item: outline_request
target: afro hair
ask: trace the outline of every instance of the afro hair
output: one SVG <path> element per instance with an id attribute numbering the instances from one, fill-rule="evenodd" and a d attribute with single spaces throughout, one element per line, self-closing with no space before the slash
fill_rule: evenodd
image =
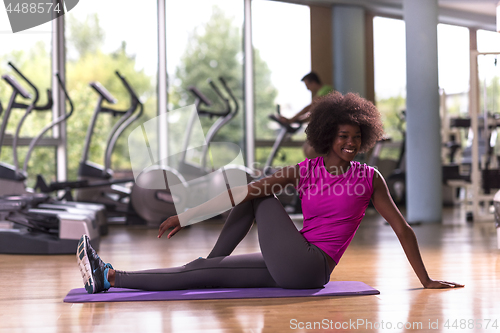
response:
<path id="1" fill-rule="evenodd" d="M 331 148 L 338 131 L 338 126 L 347 124 L 358 125 L 361 131 L 361 142 L 360 152 L 368 152 L 382 136 L 384 132 L 380 114 L 374 104 L 354 93 L 348 93 L 344 95 L 338 92 L 333 92 L 325 96 L 318 98 L 312 103 L 311 111 L 311 116 L 309 124 L 305 131 L 307 135 L 307 139 L 312 147 L 320 154 L 326 154 Z"/>

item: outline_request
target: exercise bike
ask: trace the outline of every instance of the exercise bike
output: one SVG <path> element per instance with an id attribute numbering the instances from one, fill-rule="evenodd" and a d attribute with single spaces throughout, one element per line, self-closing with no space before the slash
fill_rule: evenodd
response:
<path id="1" fill-rule="evenodd" d="M 84 148 L 79 167 L 77 181 L 55 182 L 48 184 L 39 175 L 35 188 L 42 193 L 49 193 L 62 190 L 65 192 L 60 199 L 97 204 L 106 206 L 107 223 L 115 223 L 142 224 L 143 220 L 132 210 L 129 203 L 130 189 L 122 184 L 132 183 L 134 179 L 113 179 L 113 172 L 110 167 L 112 153 L 118 139 L 128 126 L 143 114 L 143 106 L 136 94 L 128 82 L 119 72 L 115 72 L 130 96 L 130 106 L 125 111 L 102 106 L 105 101 L 113 105 L 118 101 L 98 82 L 89 83 L 91 87 L 98 95 L 98 101 L 87 130 Z M 120 116 L 112 128 L 108 137 L 104 157 L 104 165 L 99 165 L 88 160 L 89 151 L 92 137 L 98 116 L 103 113 L 108 113 L 114 116 Z M 76 193 L 75 197 L 71 194 L 74 189 Z"/>
<path id="2" fill-rule="evenodd" d="M 277 136 L 270 153 L 265 163 L 263 171 L 263 176 L 268 176 L 272 174 L 276 171 L 271 167 L 283 142 L 302 128 L 302 124 L 297 122 L 291 124 L 283 122 L 279 117 L 280 115 L 280 108 L 277 104 L 277 116 L 273 114 L 269 115 L 269 119 L 279 124 L 280 128 Z M 302 212 L 301 202 L 296 189 L 291 186 L 286 186 L 277 196 L 287 212 L 293 214 L 301 214 Z"/>
<path id="3" fill-rule="evenodd" d="M 2 77 L 13 90 L 7 107 L 3 113 L 3 118 L 2 125 L 0 129 L 0 154 L 5 139 L 7 126 L 11 113 L 12 109 L 26 109 L 27 111 L 23 119 L 34 110 L 50 110 L 53 104 L 51 91 L 47 90 L 48 100 L 46 105 L 42 106 L 37 106 L 36 103 L 38 99 L 38 90 L 35 89 L 36 96 L 34 101 L 29 105 L 17 102 L 18 96 L 27 99 L 32 98 L 31 94 L 10 75 L 3 75 Z M 25 174 L 19 172 L 18 166 L 17 149 L 17 137 L 20 127 L 16 130 L 16 134 L 13 138 L 13 154 L 14 164 L 12 165 L 0 162 L 0 173 L 1 185 L 0 195 L 15 194 L 20 194 L 25 192 L 25 186 L 24 181 L 26 178 Z M 34 87 L 30 81 L 10 62 L 7 64 L 22 78 L 31 86 Z"/>
<path id="4" fill-rule="evenodd" d="M 0 194 L 5 195 L 15 195 L 34 196 L 33 190 L 26 190 L 25 186 L 25 182 L 27 178 L 27 169 L 31 154 L 38 142 L 46 132 L 67 119 L 73 114 L 74 108 L 64 84 L 57 73 L 56 75 L 57 81 L 70 105 L 70 112 L 69 112 L 55 120 L 44 128 L 30 143 L 28 151 L 24 162 L 23 169 L 19 168 L 17 149 L 22 126 L 29 115 L 34 111 L 48 111 L 52 109 L 52 102 L 51 91 L 47 89 L 48 97 L 48 101 L 46 105 L 42 106 L 37 106 L 39 95 L 37 87 L 11 63 L 9 64 L 13 69 L 34 91 L 34 99 L 30 105 L 15 102 L 10 105 L 6 112 L 3 123 L 7 124 L 10 113 L 13 108 L 24 109 L 26 110 L 17 125 L 13 139 L 13 155 L 14 165 L 10 168 L 14 171 L 9 175 L 4 175 L 2 181 L 10 181 L 11 184 L 16 184 L 15 190 L 6 191 L 5 186 L 0 190 Z M 107 234 L 107 221 L 104 212 L 104 206 L 78 202 L 74 202 L 68 203 L 54 200 L 46 194 L 44 195 L 37 195 L 41 198 L 46 198 L 45 202 L 39 202 L 36 209 L 45 209 L 57 214 L 60 211 L 81 215 L 86 215 L 93 221 L 97 221 L 101 234 Z M 12 86 L 14 90 L 23 89 L 21 85 L 12 77 L 7 76 L 6 79 Z"/>
<path id="5" fill-rule="evenodd" d="M 105 205 L 110 213 L 110 217 L 115 217 L 115 221 L 123 221 L 122 215 L 125 215 L 128 219 L 128 223 L 132 224 L 131 219 L 135 214 L 131 211 L 129 203 L 130 189 L 122 184 L 132 183 L 133 179 L 114 179 L 111 167 L 111 159 L 114 148 L 118 139 L 128 126 L 140 117 L 143 112 L 143 106 L 136 94 L 125 78 L 116 72 L 122 84 L 126 89 L 129 95 L 130 101 L 130 107 L 126 110 L 119 110 L 102 106 L 104 101 L 114 105 L 117 101 L 104 87 L 97 82 L 92 82 L 90 85 L 99 96 L 98 103 L 88 128 L 86 136 L 84 149 L 78 172 L 78 179 L 82 181 L 87 181 L 88 185 L 77 188 L 75 199 L 79 201 L 100 203 Z M 88 161 L 88 157 L 91 141 L 97 118 L 101 113 L 111 113 L 113 116 L 122 115 L 113 126 L 107 139 L 103 166 Z"/>
<path id="6" fill-rule="evenodd" d="M 188 208 L 194 207 L 214 197 L 230 188 L 247 184 L 252 178 L 252 171 L 243 165 L 243 160 L 239 148 L 233 144 L 212 142 L 215 136 L 221 128 L 235 117 L 239 109 L 237 100 L 223 78 L 218 79 L 228 97 L 227 99 L 213 81 L 209 80 L 210 86 L 222 101 L 225 107 L 223 111 L 210 109 L 213 103 L 195 87 L 188 87 L 189 91 L 195 96 L 195 108 L 191 108 L 191 113 L 187 124 L 181 149 L 166 160 L 162 161 L 154 159 L 156 147 L 147 145 L 142 131 L 139 127 L 130 136 L 136 136 L 138 144 L 138 152 L 149 154 L 151 158 L 133 168 L 140 171 L 136 177 L 136 182 L 132 190 L 131 200 L 134 208 L 142 216 L 147 216 L 147 220 L 158 226 L 167 216 L 165 211 L 169 209 L 168 214 L 176 215 Z M 198 130 L 197 123 L 198 116 L 206 116 L 212 118 L 217 118 L 208 131 L 203 144 L 198 143 L 190 144 L 194 131 Z M 215 170 L 207 165 L 207 159 L 210 154 L 212 161 L 226 159 L 232 161 Z M 217 216 L 224 212 L 217 212 L 198 219 L 201 220 Z M 193 162 L 192 156 L 196 157 L 197 163 Z M 232 152 L 228 147 L 236 148 Z"/>
<path id="7" fill-rule="evenodd" d="M 27 161 L 26 160 L 24 172 L 20 171 L 15 157 L 16 164 L 12 166 L 2 163 L 3 172 L 0 183 L 14 184 L 9 188 L 2 186 L 1 190 L 3 195 L 0 199 L 0 217 L 2 224 L 0 231 L 0 253 L 17 253 L 50 254 L 74 253 L 74 249 L 82 233 L 88 234 L 92 243 L 99 247 L 100 238 L 97 217 L 97 211 L 74 207 L 64 207 L 62 203 L 53 201 L 47 195 L 31 193 L 25 189 L 25 185 Z M 38 100 L 38 89 L 14 66 L 10 62 L 9 65 L 35 90 L 35 96 L 29 106 L 16 102 L 16 97 L 20 95 L 26 98 L 32 97 L 12 76 L 2 76 L 12 87 L 13 91 L 9 105 L 5 111 L 0 136 L 0 143 L 3 143 L 7 122 L 13 108 L 26 108 L 26 112 L 16 128 L 13 144 L 14 156 L 17 156 L 17 144 L 21 127 L 24 120 L 34 109 L 43 110 L 43 107 L 35 107 Z M 64 85 L 57 75 L 58 83 L 66 93 Z M 35 144 L 32 140 L 30 147 L 30 153 Z"/>
<path id="8" fill-rule="evenodd" d="M 87 131 L 84 150 L 78 173 L 80 180 L 46 184 L 40 176 L 37 180 L 37 189 L 45 193 L 64 190 L 62 198 L 73 201 L 72 190 L 76 192 L 75 198 L 79 201 L 99 203 L 106 205 L 109 223 L 145 224 L 156 226 L 168 217 L 176 214 L 173 198 L 167 190 L 147 190 L 143 191 L 134 183 L 134 179 L 113 179 L 110 167 L 111 155 L 116 141 L 126 128 L 142 114 L 143 106 L 136 94 L 124 77 L 117 72 L 117 75 L 129 93 L 130 99 L 130 106 L 126 111 L 103 106 L 104 101 L 112 104 L 116 103 L 116 99 L 103 86 L 96 82 L 89 84 L 98 95 L 98 101 Z M 88 154 L 93 133 L 97 118 L 102 112 L 121 116 L 111 130 L 107 140 L 103 167 L 88 160 Z M 133 183 L 131 188 L 119 186 L 126 183 Z M 143 200 L 152 196 L 152 199 Z M 136 153 L 130 155 L 135 157 Z M 178 172 L 174 170 L 170 172 Z"/>

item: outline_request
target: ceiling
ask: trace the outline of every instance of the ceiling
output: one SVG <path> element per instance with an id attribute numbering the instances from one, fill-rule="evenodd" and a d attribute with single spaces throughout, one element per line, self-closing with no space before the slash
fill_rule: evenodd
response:
<path id="1" fill-rule="evenodd" d="M 458 25 L 473 28 L 496 31 L 496 7 L 500 0 L 438 0 L 439 12 L 439 22 L 442 23 Z M 325 6 L 340 5 L 362 6 L 367 10 L 374 13 L 375 15 L 395 17 L 403 18 L 403 0 L 275 0 L 277 1 L 309 5 L 321 5 Z"/>

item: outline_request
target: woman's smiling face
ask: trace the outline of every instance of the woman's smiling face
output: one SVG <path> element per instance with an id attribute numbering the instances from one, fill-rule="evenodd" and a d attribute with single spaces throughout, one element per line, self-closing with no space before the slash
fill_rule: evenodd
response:
<path id="1" fill-rule="evenodd" d="M 343 124 L 338 126 L 338 131 L 332 145 L 332 150 L 333 154 L 337 155 L 341 160 L 348 161 L 352 161 L 360 149 L 362 141 L 361 138 L 361 131 L 358 125 L 347 124 Z"/>

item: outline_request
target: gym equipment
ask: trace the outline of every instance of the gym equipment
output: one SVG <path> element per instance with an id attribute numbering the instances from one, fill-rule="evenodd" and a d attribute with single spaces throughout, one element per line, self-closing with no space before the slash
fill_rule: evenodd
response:
<path id="1" fill-rule="evenodd" d="M 40 203 L 46 201 L 46 196 L 10 196 L 0 198 L 0 253 L 9 254 L 73 254 L 80 238 L 83 233 L 88 234 L 92 244 L 96 246 L 96 250 L 99 250 L 100 240 L 98 225 L 87 216 L 89 215 L 69 213 L 63 210 L 34 208 Z"/>
<path id="2" fill-rule="evenodd" d="M 405 205 L 406 201 L 406 175 L 405 160 L 406 132 L 404 128 L 404 124 L 406 120 L 405 111 L 402 111 L 399 116 L 398 128 L 401 133 L 403 138 L 395 168 L 392 172 L 386 179 L 387 185 L 394 202 L 398 205 Z M 459 146 L 456 142 L 448 142 L 444 145 L 450 149 L 449 157 L 452 163 L 443 163 L 442 172 L 443 185 L 452 184 L 457 181 L 467 181 L 471 177 L 459 170 L 462 167 L 454 162 Z M 469 123 L 463 119 L 449 119 L 450 125 L 452 127 L 461 127 L 468 126 Z"/>
<path id="3" fill-rule="evenodd" d="M 208 109 L 213 103 L 195 87 L 190 87 L 189 91 L 196 97 L 195 106 L 192 111 L 185 132 L 182 148 L 178 154 L 173 154 L 164 165 L 154 160 L 152 149 L 148 145 L 151 160 L 141 168 L 131 193 L 131 199 L 132 205 L 139 215 L 145 218 L 149 224 L 157 226 L 169 216 L 179 214 L 187 208 L 196 206 L 226 190 L 232 180 L 244 179 L 246 185 L 251 179 L 251 170 L 241 165 L 226 165 L 215 171 L 206 166 L 210 148 L 210 154 L 213 158 L 213 149 L 218 147 L 217 143 L 212 142 L 214 137 L 221 128 L 236 116 L 239 108 L 237 100 L 223 78 L 218 79 L 229 99 L 225 97 L 212 80 L 208 81 L 212 89 L 223 102 L 224 110 L 218 111 Z M 198 115 L 218 118 L 208 130 L 203 145 L 197 149 L 188 149 Z M 196 152 L 199 163 L 188 161 L 188 156 Z M 224 154 L 229 156 L 230 152 L 226 150 Z M 175 185 L 175 191 L 170 191 Z M 142 132 L 138 132 L 141 137 Z"/>
<path id="4" fill-rule="evenodd" d="M 331 281 L 322 288 L 314 289 L 294 289 L 272 288 L 218 288 L 163 291 L 144 291 L 135 289 L 113 288 L 104 293 L 89 294 L 82 288 L 72 289 L 64 299 L 64 302 L 70 303 L 106 302 L 135 301 L 157 301 L 180 300 L 230 299 L 267 298 L 300 297 L 337 296 L 378 295 L 379 291 L 362 282 L 356 281 Z"/>
<path id="5" fill-rule="evenodd" d="M 447 180 L 447 184 L 460 191 L 464 192 L 463 197 L 459 202 L 465 205 L 467 221 L 492 221 L 492 213 L 495 209 L 493 189 L 500 189 L 500 173 L 498 157 L 494 153 L 497 135 L 497 129 L 500 125 L 500 117 L 496 114 L 487 109 L 487 97 L 486 82 L 483 88 L 484 100 L 482 113 L 480 109 L 479 74 L 479 57 L 486 61 L 494 56 L 494 64 L 497 65 L 497 57 L 500 53 L 490 52 L 480 52 L 472 50 L 470 57 L 471 73 L 469 95 L 469 118 L 450 119 L 450 126 L 462 128 L 470 128 L 466 148 L 462 150 L 462 161 L 455 169 L 456 179 Z"/>
<path id="6" fill-rule="evenodd" d="M 85 202 L 65 201 L 64 202 L 53 200 L 51 200 L 46 203 L 40 204 L 39 203 L 38 208 L 64 210 L 69 213 L 82 214 L 89 214 L 94 219 L 96 219 L 99 227 L 99 231 L 101 235 L 106 235 L 108 232 L 108 227 L 107 218 L 105 212 L 105 206 L 100 204 L 84 203 Z M 73 114 L 74 108 L 72 101 L 67 92 L 63 83 L 58 74 L 56 75 L 59 84 L 62 88 L 66 99 L 70 105 L 70 111 L 63 115 L 46 126 L 42 130 L 36 137 L 31 140 L 23 166 L 22 174 L 27 175 L 27 169 L 31 154 L 39 141 L 46 132 L 68 119 Z M 43 179 L 39 174 L 36 179 Z"/>
<path id="7" fill-rule="evenodd" d="M 74 249 L 77 245 L 82 232 L 87 233 L 94 244 L 98 247 L 100 242 L 99 229 L 97 218 L 98 210 L 81 209 L 75 206 L 69 207 L 59 202 L 53 202 L 47 195 L 29 193 L 25 190 L 24 183 L 26 176 L 27 160 L 23 173 L 18 168 L 17 158 L 14 158 L 16 166 L 2 165 L 4 171 L 0 180 L 0 184 L 5 183 L 12 186 L 6 187 L 2 186 L 3 195 L 0 199 L 0 247 L 0 253 L 51 254 L 74 253 Z M 35 86 L 10 63 L 8 64 L 34 89 L 35 95 L 30 105 L 26 105 L 14 102 L 18 94 L 30 99 L 31 95 L 11 76 L 2 76 L 13 88 L 13 93 L 8 107 L 4 115 L 0 137 L 4 139 L 7 122 L 11 111 L 14 107 L 21 108 L 26 108 L 26 112 L 17 127 L 13 141 L 13 151 L 16 152 L 20 129 L 24 120 L 32 110 L 37 109 L 36 104 L 38 100 L 38 91 Z M 58 83 L 66 93 L 63 83 L 57 74 Z M 36 143 L 32 141 L 30 145 L 31 151 Z M 40 106 L 39 110 L 47 109 Z"/>
<path id="8" fill-rule="evenodd" d="M 495 224 L 497 235 L 497 248 L 500 249 L 500 191 L 498 191 L 495 195 L 493 200 L 494 208 L 494 212 Z"/>
<path id="9" fill-rule="evenodd" d="M 17 97 L 20 96 L 26 99 L 30 99 L 32 96 L 10 75 L 3 75 L 2 78 L 12 87 L 13 91 L 6 109 L 3 115 L 2 125 L 0 129 L 0 156 L 6 133 L 7 126 L 11 112 L 15 108 L 26 109 L 26 113 L 23 119 L 33 110 L 42 110 L 51 109 L 52 105 L 52 94 L 50 90 L 47 90 L 48 100 L 47 105 L 43 106 L 36 106 L 36 102 L 38 99 L 38 91 L 35 90 L 37 95 L 35 100 L 29 105 L 16 102 Z M 19 125 L 14 136 L 13 149 L 14 166 L 1 162 L 0 163 L 0 182 L 1 194 L 19 194 L 25 192 L 24 180 L 27 179 L 25 175 L 19 172 L 17 154 L 15 147 L 17 147 L 17 137 L 19 133 L 20 127 Z M 31 83 L 13 64 L 9 62 L 9 66 L 31 86 L 33 87 Z"/>
<path id="10" fill-rule="evenodd" d="M 15 79 L 10 76 L 4 76 L 5 80 L 13 87 L 12 101 L 6 111 L 2 125 L 7 125 L 12 108 L 25 109 L 25 113 L 17 125 L 13 139 L 13 152 L 14 166 L 9 166 L 4 163 L 4 169 L 11 171 L 10 173 L 4 173 L 0 178 L 0 185 L 6 183 L 13 186 L 2 186 L 0 190 L 0 195 L 19 195 L 28 193 L 31 195 L 32 191 L 25 189 L 25 181 L 27 178 L 27 169 L 30 157 L 35 147 L 38 142 L 46 132 L 71 116 L 74 109 L 73 105 L 63 83 L 58 74 L 56 76 L 59 85 L 62 89 L 71 107 L 69 112 L 55 120 L 44 128 L 36 137 L 31 140 L 22 171 L 19 167 L 17 151 L 20 133 L 24 122 L 33 110 L 42 111 L 51 110 L 53 105 L 51 91 L 47 89 L 48 99 L 47 105 L 41 106 L 37 106 L 39 95 L 37 87 L 12 64 L 9 61 L 9 66 L 34 90 L 34 97 L 32 103 L 28 105 L 16 102 L 16 96 L 20 90 L 25 96 L 29 95 Z M 47 195 L 44 209 L 51 209 L 64 210 L 69 213 L 82 214 L 88 215 L 93 220 L 98 219 L 98 223 L 102 234 L 107 234 L 107 225 L 105 216 L 103 214 L 104 206 L 100 205 L 99 206 L 75 202 L 69 203 L 64 203 L 50 199 Z M 5 133 L 5 127 L 2 132 L 4 136 Z"/>
<path id="11" fill-rule="evenodd" d="M 444 188 L 451 188 L 452 200 L 448 200 L 453 204 L 460 203 L 465 205 L 467 221 L 474 221 L 491 220 L 494 209 L 494 197 L 492 193 L 492 189 L 500 189 L 500 170 L 498 166 L 499 162 L 494 150 L 497 139 L 497 129 L 500 125 L 500 116 L 488 110 L 486 106 L 486 83 L 484 87 L 484 109 L 480 113 L 479 73 L 478 57 L 498 56 L 500 53 L 471 51 L 470 61 L 471 71 L 469 98 L 469 116 L 465 118 L 450 118 L 447 114 L 444 92 L 442 95 L 441 110 L 443 129 L 444 148 L 442 158 L 444 162 L 443 169 L 443 182 Z M 468 130 L 468 134 L 466 147 L 462 149 L 462 143 L 460 131 Z M 459 162 L 456 154 L 461 151 L 462 158 Z M 457 192 L 461 198 L 457 201 Z M 497 61 L 495 57 L 494 62 L 496 67 Z"/>
<path id="12" fill-rule="evenodd" d="M 116 180 L 112 179 L 112 172 L 109 167 L 112 151 L 117 139 L 126 128 L 142 114 L 143 107 L 135 93 L 125 79 L 117 72 L 123 84 L 126 88 L 131 98 L 130 108 L 126 110 L 117 110 L 102 106 L 103 101 L 113 103 L 117 100 L 103 87 L 97 83 L 91 83 L 91 87 L 99 94 L 99 99 L 89 126 L 85 142 L 85 147 L 79 169 L 79 180 L 75 182 L 53 183 L 47 186 L 40 178 L 37 186 L 43 193 L 62 189 L 66 190 L 65 198 L 70 200 L 69 190 L 76 189 L 76 199 L 79 201 L 100 203 L 106 205 L 109 215 L 113 222 L 121 222 L 125 221 L 129 224 L 142 223 L 157 226 L 167 218 L 183 210 L 189 198 L 191 204 L 198 203 L 206 197 L 207 191 L 211 193 L 220 189 L 220 185 L 209 184 L 195 179 L 209 172 L 205 165 L 209 147 L 205 147 L 203 153 L 204 159 L 200 168 L 187 162 L 184 155 L 177 168 L 182 169 L 183 174 L 174 168 L 163 168 L 154 164 L 153 169 L 159 171 L 159 175 L 165 184 L 164 177 L 166 173 L 174 180 L 160 189 L 150 189 L 147 184 L 152 179 L 145 176 L 145 171 L 130 189 L 118 185 L 134 179 Z M 112 129 L 107 141 L 104 166 L 100 166 L 87 160 L 92 135 L 98 114 L 104 112 L 122 116 Z M 238 108 L 236 100 L 221 78 L 225 89 L 231 97 L 236 106 L 231 108 L 229 100 L 225 99 L 226 110 L 222 112 L 211 111 L 199 107 L 199 114 L 218 118 L 207 134 L 207 142 L 211 141 L 220 128 L 235 116 Z M 186 191 L 178 198 L 174 198 L 169 190 L 169 185 L 184 183 Z M 197 104 L 206 103 L 209 107 L 212 103 L 194 87 L 190 89 L 198 98 Z M 212 81 L 211 85 L 218 96 L 223 96 Z M 188 199 L 187 190 L 188 185 L 190 189 L 197 188 Z M 189 141 L 190 128 L 186 132 L 186 148 Z M 158 174 L 150 169 L 146 170 L 149 176 Z M 231 172 L 239 168 L 228 168 L 227 175 Z M 180 211 L 175 209 L 177 204 L 182 207 Z M 133 114 L 139 106 L 140 112 Z M 151 181 L 156 182 L 154 176 Z M 225 182 L 221 183 L 225 189 Z M 215 182 L 215 178 L 210 180 Z"/>
<path id="13" fill-rule="evenodd" d="M 46 196 L 11 196 L 0 198 L 0 253 L 17 254 L 73 254 L 80 238 L 83 233 L 88 234 L 92 244 L 96 245 L 99 250 L 100 241 L 99 228 L 95 220 L 90 219 L 88 215 L 71 213 L 64 210 L 38 208 L 40 203 L 46 202 Z"/>
<path id="14" fill-rule="evenodd" d="M 489 141 L 491 146 L 490 136 L 496 129 L 499 124 L 498 119 L 495 119 L 493 127 L 491 127 L 490 120 L 486 106 L 486 99 L 483 101 L 485 106 L 483 114 L 483 124 L 481 124 L 479 119 L 480 113 L 479 80 L 478 57 L 482 57 L 495 56 L 494 62 L 496 67 L 498 53 L 483 53 L 472 50 L 470 56 L 471 70 L 469 100 L 469 113 L 471 120 L 472 143 L 471 146 L 472 153 L 471 174 L 471 206 L 470 217 L 473 221 L 492 220 L 492 205 L 494 197 L 490 189 L 500 189 L 500 171 L 498 167 L 498 161 L 496 156 L 492 159 L 484 156 L 492 156 L 490 151 L 485 152 L 485 155 L 481 156 L 480 145 L 481 138 Z M 486 98 L 486 85 L 484 92 Z M 478 160 L 478 164 L 473 162 Z M 466 198 L 468 204 L 468 194 Z"/>
<path id="15" fill-rule="evenodd" d="M 130 97 L 130 107 L 126 110 L 118 110 L 103 106 L 104 101 L 114 105 L 117 101 L 104 87 L 97 82 L 92 82 L 90 85 L 99 96 L 98 102 L 87 130 L 84 149 L 78 172 L 78 176 L 79 180 L 88 181 L 88 185 L 97 185 L 92 187 L 87 186 L 77 187 L 75 199 L 78 201 L 100 203 L 106 205 L 108 212 L 113 212 L 118 216 L 125 214 L 131 215 L 128 199 L 130 195 L 130 189 L 119 184 L 130 183 L 134 179 L 113 179 L 113 172 L 110 167 L 112 153 L 117 140 L 130 124 L 142 115 L 143 111 L 143 106 L 136 94 L 127 81 L 119 72 L 115 72 L 126 89 Z M 116 122 L 111 130 L 106 143 L 103 166 L 90 162 L 88 157 L 91 141 L 97 118 L 101 113 L 110 113 L 114 116 L 121 115 L 120 119 Z M 104 182 L 104 186 L 98 184 Z M 138 108 L 139 112 L 135 113 Z"/>
<path id="16" fill-rule="evenodd" d="M 406 172 L 405 161 L 406 131 L 404 126 L 406 119 L 406 112 L 404 109 L 399 115 L 398 129 L 401 133 L 403 138 L 401 144 L 398 157 L 395 168 L 387 178 L 386 182 L 392 198 L 396 205 L 404 205 L 406 202 Z"/>
<path id="17" fill-rule="evenodd" d="M 113 179 L 113 172 L 110 167 L 112 153 L 118 139 L 128 126 L 143 114 L 143 105 L 125 78 L 117 70 L 115 73 L 129 94 L 130 98 L 130 106 L 125 111 L 102 106 L 104 102 L 115 104 L 117 100 L 98 82 L 93 82 L 89 84 L 99 96 L 97 104 L 87 130 L 84 148 L 79 168 L 77 181 L 53 182 L 47 185 L 42 177 L 38 177 L 35 189 L 47 193 L 63 190 L 65 194 L 61 197 L 68 201 L 73 201 L 72 190 L 76 190 L 75 198 L 77 202 L 93 203 L 106 206 L 108 223 L 126 222 L 130 224 L 143 223 L 137 215 L 131 208 L 129 204 L 130 188 L 120 185 L 133 182 L 133 179 Z M 103 166 L 99 165 L 88 160 L 88 156 L 92 137 L 97 119 L 101 113 L 109 113 L 115 116 L 121 116 L 113 126 L 107 139 Z"/>
<path id="18" fill-rule="evenodd" d="M 280 118 L 273 115 L 269 115 L 269 119 L 279 124 L 280 128 L 277 136 L 270 153 L 265 163 L 263 171 L 264 175 L 267 176 L 275 172 L 275 170 L 272 170 L 272 165 L 275 158 L 283 142 L 302 128 L 302 123 L 297 123 L 289 124 L 281 121 Z M 281 106 L 277 105 L 277 113 L 280 117 L 280 107 Z"/>
<path id="19" fill-rule="evenodd" d="M 302 123 L 295 123 L 289 124 L 284 122 L 278 117 L 273 114 L 269 115 L 269 119 L 279 124 L 280 128 L 278 134 L 263 168 L 263 176 L 268 176 L 277 171 L 271 167 L 283 142 L 302 128 Z M 288 213 L 295 214 L 301 214 L 302 212 L 301 202 L 298 194 L 294 187 L 290 186 L 276 195 Z M 280 106 L 277 104 L 277 115 L 280 116 Z"/>

